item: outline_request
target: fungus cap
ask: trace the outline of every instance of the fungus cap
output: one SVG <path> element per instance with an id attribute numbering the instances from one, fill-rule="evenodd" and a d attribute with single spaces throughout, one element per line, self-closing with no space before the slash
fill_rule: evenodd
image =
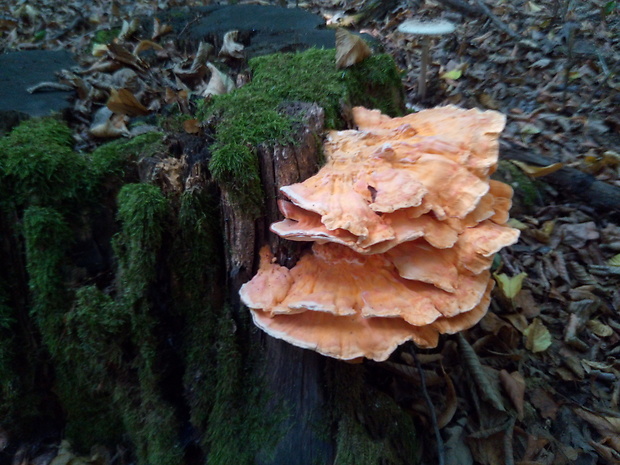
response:
<path id="1" fill-rule="evenodd" d="M 397 27 L 398 31 L 406 34 L 421 35 L 436 36 L 453 33 L 456 29 L 455 23 L 445 20 L 422 21 L 416 20 L 410 20 L 402 23 Z"/>

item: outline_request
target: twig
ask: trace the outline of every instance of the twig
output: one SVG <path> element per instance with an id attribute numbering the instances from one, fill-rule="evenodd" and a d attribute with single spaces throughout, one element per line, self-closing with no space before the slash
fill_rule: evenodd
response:
<path id="1" fill-rule="evenodd" d="M 200 15 L 196 15 L 192 20 L 187 22 L 182 29 L 177 35 L 177 39 L 180 39 L 181 37 L 186 31 L 189 27 L 200 20 L 204 16 Z"/>
<path id="2" fill-rule="evenodd" d="M 489 18 L 496 28 L 505 33 L 515 40 L 522 41 L 523 37 L 511 29 L 496 16 L 492 12 L 486 4 L 481 0 L 474 0 L 482 12 Z"/>
<path id="3" fill-rule="evenodd" d="M 426 388 L 425 376 L 420 362 L 417 356 L 415 349 L 411 347 L 411 353 L 415 360 L 417 369 L 419 373 L 421 389 L 429 410 L 432 424 L 437 444 L 437 456 L 438 454 L 437 463 L 439 465 L 444 465 L 445 463 L 443 438 L 442 440 L 438 425 L 436 413 L 431 399 Z"/>
<path id="4" fill-rule="evenodd" d="M 42 92 L 65 91 L 71 91 L 75 88 L 69 85 L 54 82 L 50 82 L 44 81 L 46 82 L 41 82 L 26 89 L 28 93 Z"/>
<path id="5" fill-rule="evenodd" d="M 478 17 L 483 15 L 483 11 L 461 0 L 439 0 L 440 3 L 444 4 L 450 8 L 466 16 L 473 17 Z"/>
<path id="6" fill-rule="evenodd" d="M 505 431 L 510 428 L 511 423 L 514 423 L 514 417 L 510 417 L 507 421 L 493 427 L 482 430 L 477 431 L 472 433 L 468 435 L 469 438 L 478 439 L 485 439 L 503 431 Z"/>
<path id="7" fill-rule="evenodd" d="M 506 465 L 514 465 L 513 437 L 516 418 L 512 417 L 507 426 L 504 435 L 503 446 L 504 444 L 505 462 Z"/>

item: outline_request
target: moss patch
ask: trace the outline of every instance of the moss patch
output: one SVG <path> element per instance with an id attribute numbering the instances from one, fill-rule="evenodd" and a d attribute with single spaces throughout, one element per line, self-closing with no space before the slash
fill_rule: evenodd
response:
<path id="1" fill-rule="evenodd" d="M 71 132 L 65 124 L 53 118 L 26 120 L 11 132 L 10 136 L 0 139 L 0 175 L 3 186 L 3 203 L 11 202 L 21 208 L 31 205 L 57 206 L 77 199 L 83 186 L 81 178 L 86 169 L 86 160 L 72 150 Z"/>
<path id="2" fill-rule="evenodd" d="M 405 465 L 417 463 L 418 457 L 418 443 L 412 418 L 396 404 L 394 400 L 364 380 L 365 370 L 362 365 L 349 365 L 335 361 L 329 361 L 327 374 L 329 391 L 332 395 L 333 415 L 336 438 L 336 456 L 333 465 L 376 465 L 380 464 Z"/>
<path id="3" fill-rule="evenodd" d="M 216 118 L 216 139 L 212 149 L 213 154 L 209 167 L 215 180 L 221 183 L 233 194 L 233 198 L 256 217 L 260 212 L 262 195 L 256 151 L 258 144 L 284 144 L 295 143 L 292 139 L 294 121 L 278 110 L 283 103 L 296 101 L 315 102 L 325 109 L 326 128 L 339 129 L 344 127 L 343 109 L 357 105 L 364 105 L 379 109 L 393 116 L 403 112 L 399 104 L 403 100 L 393 98 L 402 92 L 400 77 L 392 59 L 387 55 L 375 55 L 361 63 L 345 70 L 338 70 L 335 66 L 335 50 L 322 50 L 312 49 L 302 53 L 281 53 L 250 59 L 250 65 L 253 76 L 251 83 L 229 94 L 215 97 L 202 113 L 203 119 Z"/>

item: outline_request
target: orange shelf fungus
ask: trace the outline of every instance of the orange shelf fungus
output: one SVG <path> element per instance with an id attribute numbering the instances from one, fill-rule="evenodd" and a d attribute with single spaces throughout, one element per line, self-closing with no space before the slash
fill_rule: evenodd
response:
<path id="1" fill-rule="evenodd" d="M 280 188 L 284 197 L 278 204 L 284 219 L 271 225 L 271 230 L 287 240 L 314 242 L 311 248 L 291 269 L 278 265 L 267 247 L 262 249 L 259 269 L 255 277 L 240 288 L 241 301 L 250 308 L 255 324 L 272 336 L 338 359 L 351 360 L 363 357 L 383 361 L 403 342 L 412 341 L 420 347 L 435 347 L 440 333 L 455 333 L 475 325 L 486 313 L 493 284 L 489 271 L 495 252 L 518 241 L 519 231 L 506 225 L 512 197 L 510 186 L 488 178 L 497 166 L 499 134 L 505 123 L 504 116 L 494 111 L 464 110 L 449 106 L 424 111 L 399 118 L 391 118 L 373 110 L 357 107 L 353 112 L 357 130 L 331 131 L 325 143 L 326 163 L 317 174 L 302 182 Z"/>

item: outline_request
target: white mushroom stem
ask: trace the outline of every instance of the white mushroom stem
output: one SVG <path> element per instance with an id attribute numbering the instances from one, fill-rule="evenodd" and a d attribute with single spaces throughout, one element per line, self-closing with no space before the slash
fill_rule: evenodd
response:
<path id="1" fill-rule="evenodd" d="M 418 79 L 418 95 L 419 99 L 424 99 L 426 92 L 426 87 L 427 73 L 430 51 L 430 36 L 422 36 L 422 52 L 420 73 Z"/>

